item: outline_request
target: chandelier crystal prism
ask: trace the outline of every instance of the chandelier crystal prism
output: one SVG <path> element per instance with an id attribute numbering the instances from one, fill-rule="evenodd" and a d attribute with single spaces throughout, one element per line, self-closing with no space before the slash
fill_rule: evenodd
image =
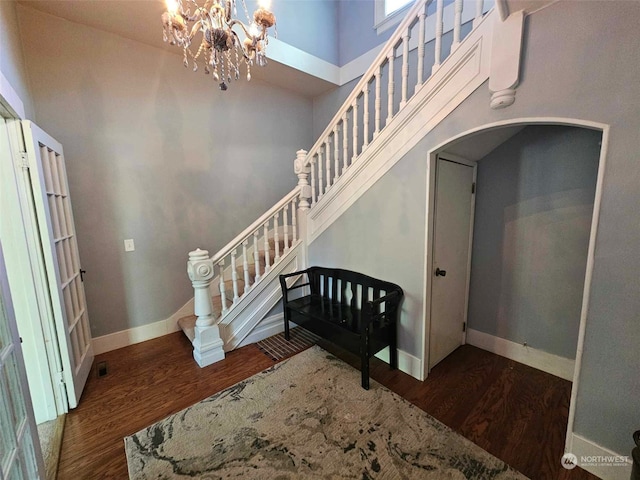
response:
<path id="1" fill-rule="evenodd" d="M 166 0 L 167 10 L 162 16 L 164 41 L 182 48 L 184 55 L 183 62 L 186 68 L 192 63 L 194 72 L 198 70 L 198 63 L 203 62 L 205 74 L 211 74 L 218 83 L 221 90 L 226 90 L 232 79 L 239 80 L 241 64 L 246 64 L 247 80 L 251 80 L 251 67 L 254 63 L 259 66 L 267 65 L 266 50 L 268 42 L 268 30 L 276 24 L 276 17 L 268 8 L 268 0 L 261 0 L 257 9 L 250 17 L 244 0 L 240 0 L 247 19 L 248 25 L 237 19 L 236 0 L 206 0 L 202 6 L 195 0 Z M 242 41 L 240 35 L 245 36 Z"/>

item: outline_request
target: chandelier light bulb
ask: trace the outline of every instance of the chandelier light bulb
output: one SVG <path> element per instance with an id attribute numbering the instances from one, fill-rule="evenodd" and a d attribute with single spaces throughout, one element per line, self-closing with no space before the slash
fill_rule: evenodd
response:
<path id="1" fill-rule="evenodd" d="M 178 12 L 179 8 L 179 6 L 177 0 L 165 0 L 167 11 L 169 14 L 174 15 Z"/>
<path id="2" fill-rule="evenodd" d="M 260 27 L 254 22 L 252 22 L 249 29 L 249 32 L 252 37 L 257 37 L 260 35 L 261 31 Z"/>
<path id="3" fill-rule="evenodd" d="M 271 6 L 271 1 L 269 0 L 258 0 L 258 4 L 259 8 L 266 9 L 264 10 L 269 10 Z"/>

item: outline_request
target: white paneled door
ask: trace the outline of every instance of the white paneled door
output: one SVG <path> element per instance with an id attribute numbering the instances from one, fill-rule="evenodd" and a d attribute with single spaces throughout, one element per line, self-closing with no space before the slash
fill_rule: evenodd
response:
<path id="1" fill-rule="evenodd" d="M 76 407 L 89 374 L 94 357 L 91 340 L 91 334 L 83 284 L 83 271 L 81 267 L 68 187 L 65 162 L 61 145 L 31 122 L 24 121 L 22 125 L 34 202 L 56 329 L 56 333 L 62 359 L 63 373 L 69 408 Z"/>
<path id="2" fill-rule="evenodd" d="M 44 471 L 36 429 L 35 420 L 29 393 L 17 329 L 10 295 L 2 248 L 0 244 L 0 479 L 19 479 L 30 480 L 44 478 Z"/>
<path id="3" fill-rule="evenodd" d="M 473 222 L 475 181 L 475 169 L 474 165 L 458 157 L 444 157 L 440 154 L 436 167 L 436 186 L 433 257 L 433 276 L 431 296 L 431 323 L 429 349 L 429 368 L 431 368 L 451 353 L 463 343 L 467 309 L 470 261 L 471 236 Z"/>

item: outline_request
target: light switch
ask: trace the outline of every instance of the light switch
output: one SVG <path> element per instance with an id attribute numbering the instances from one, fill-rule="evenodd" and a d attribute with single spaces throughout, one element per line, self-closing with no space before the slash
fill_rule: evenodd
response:
<path id="1" fill-rule="evenodd" d="M 125 251 L 128 252 L 133 251 L 135 250 L 134 241 L 133 239 L 125 239 L 124 241 Z"/>

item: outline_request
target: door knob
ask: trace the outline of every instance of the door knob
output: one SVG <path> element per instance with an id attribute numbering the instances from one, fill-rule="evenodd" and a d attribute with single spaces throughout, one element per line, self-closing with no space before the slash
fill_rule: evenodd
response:
<path id="1" fill-rule="evenodd" d="M 436 267 L 435 276 L 442 276 L 442 277 L 446 276 L 446 270 L 442 270 Z"/>

